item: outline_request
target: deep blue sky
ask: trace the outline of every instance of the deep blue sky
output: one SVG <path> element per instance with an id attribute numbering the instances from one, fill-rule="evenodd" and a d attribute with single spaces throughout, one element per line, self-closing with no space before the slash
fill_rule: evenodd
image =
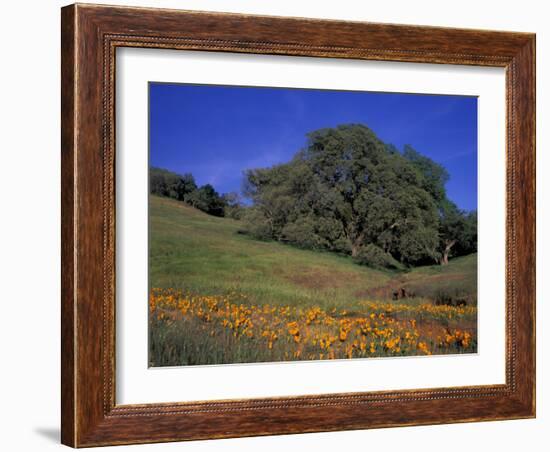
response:
<path id="1" fill-rule="evenodd" d="M 199 185 L 210 183 L 221 193 L 241 191 L 242 173 L 243 169 L 265 167 L 287 161 L 306 144 L 306 133 L 316 129 L 348 123 L 362 123 L 371 128 L 383 142 L 394 144 L 400 151 L 406 143 L 446 167 L 451 177 L 447 185 L 448 196 L 462 209 L 471 210 L 477 208 L 477 98 L 462 96 L 428 95 L 271 88 L 190 85 L 150 83 L 150 165 L 181 173 L 192 173 Z"/>

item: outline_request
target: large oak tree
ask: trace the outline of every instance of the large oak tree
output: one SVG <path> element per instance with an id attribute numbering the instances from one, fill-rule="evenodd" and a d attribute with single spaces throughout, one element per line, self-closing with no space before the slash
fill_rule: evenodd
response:
<path id="1" fill-rule="evenodd" d="M 308 135 L 308 145 L 296 154 L 290 162 L 268 168 L 246 170 L 244 193 L 254 203 L 246 214 L 248 231 L 257 237 L 288 242 L 305 248 L 330 250 L 349 254 L 363 263 L 385 266 L 401 264 L 413 265 L 421 263 L 447 260 L 453 245 L 446 252 L 442 245 L 447 240 L 462 240 L 451 237 L 455 232 L 444 206 L 454 205 L 447 200 L 445 189 L 448 174 L 444 168 L 407 146 L 403 154 L 382 142 L 367 126 L 352 124 L 314 131 Z M 458 216 L 464 217 L 463 213 L 457 210 Z"/>

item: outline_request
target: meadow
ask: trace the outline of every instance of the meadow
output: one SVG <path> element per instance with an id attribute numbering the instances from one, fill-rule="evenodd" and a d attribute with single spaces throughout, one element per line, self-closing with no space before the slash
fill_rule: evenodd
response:
<path id="1" fill-rule="evenodd" d="M 418 267 L 408 271 L 377 270 L 354 263 L 350 257 L 327 252 L 310 251 L 271 241 L 260 241 L 241 233 L 241 224 L 235 220 L 208 215 L 181 202 L 152 195 L 149 204 L 150 232 L 149 259 L 150 309 L 149 365 L 163 366 L 324 359 L 334 359 L 475 352 L 477 348 L 477 254 L 451 259 L 449 265 Z M 396 290 L 407 295 L 395 297 Z"/>

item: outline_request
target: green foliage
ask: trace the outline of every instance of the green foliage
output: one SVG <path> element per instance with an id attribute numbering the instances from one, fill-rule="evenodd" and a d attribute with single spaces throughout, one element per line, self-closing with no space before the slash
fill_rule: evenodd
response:
<path id="1" fill-rule="evenodd" d="M 445 185 L 449 179 L 449 175 L 447 171 L 444 167 L 418 152 L 409 145 L 404 145 L 403 157 L 412 163 L 422 176 L 422 187 L 431 195 L 438 205 L 439 205 L 446 200 L 446 194 Z"/>
<path id="2" fill-rule="evenodd" d="M 222 217 L 224 214 L 224 209 L 225 205 L 224 201 L 216 191 L 212 185 L 208 184 L 202 186 L 188 195 L 185 200 L 187 203 L 196 208 L 211 215 Z"/>
<path id="3" fill-rule="evenodd" d="M 321 249 L 325 247 L 326 241 L 320 235 L 316 233 L 316 229 L 315 218 L 308 216 L 302 216 L 297 218 L 295 222 L 288 223 L 283 226 L 281 233 L 283 241 L 287 241 L 301 247 L 308 249 Z"/>
<path id="4" fill-rule="evenodd" d="M 162 196 L 166 196 L 177 200 L 184 201 L 186 197 L 197 189 L 197 186 L 193 177 L 191 174 L 178 175 L 178 174 L 163 169 L 152 167 L 150 170 L 150 180 L 149 178 L 150 193 Z"/>
<path id="5" fill-rule="evenodd" d="M 443 264 L 447 264 L 450 256 L 457 256 L 466 255 L 477 251 L 477 212 L 466 212 L 461 210 L 451 201 L 446 196 L 445 184 L 450 176 L 444 167 L 417 152 L 409 145 L 405 145 L 403 156 L 413 164 L 422 176 L 423 180 L 422 186 L 433 198 L 439 208 L 439 242 L 434 253 L 430 256 Z"/>
<path id="6" fill-rule="evenodd" d="M 374 244 L 369 244 L 360 248 L 354 259 L 357 263 L 375 268 L 385 268 L 402 269 L 403 266 L 390 255 Z"/>
<path id="7" fill-rule="evenodd" d="M 410 265 L 437 260 L 439 217 L 438 204 L 444 197 L 444 184 L 448 177 L 444 168 L 408 147 L 404 156 L 392 146 L 384 144 L 367 126 L 352 124 L 329 129 L 323 129 L 310 133 L 307 147 L 296 154 L 290 162 L 268 168 L 248 170 L 245 174 L 245 195 L 253 200 L 256 211 L 247 223 L 248 231 L 255 236 L 259 222 L 262 239 L 269 233 L 271 239 L 288 242 L 304 248 L 329 250 L 356 256 L 368 245 L 374 245 L 394 260 Z"/>
<path id="8" fill-rule="evenodd" d="M 246 232 L 253 236 L 257 239 L 262 240 L 268 240 L 272 239 L 273 234 L 271 225 L 268 218 L 266 218 L 258 208 L 253 207 L 246 210 L 243 216 L 243 220 L 246 222 L 246 227 L 241 230 Z"/>
<path id="9" fill-rule="evenodd" d="M 224 216 L 225 212 L 226 204 L 225 198 L 220 196 L 210 184 L 198 187 L 192 175 L 188 173 L 183 175 L 177 174 L 164 169 L 152 167 L 150 169 L 149 188 L 151 194 L 168 197 L 179 201 L 183 201 L 206 213 L 216 216 Z"/>
<path id="10" fill-rule="evenodd" d="M 239 194 L 234 192 L 223 194 L 222 197 L 225 206 L 224 209 L 224 216 L 237 220 L 242 219 L 245 213 L 245 208 L 242 204 Z"/>
<path id="11" fill-rule="evenodd" d="M 457 256 L 466 255 L 477 251 L 477 212 L 466 212 L 458 209 L 456 205 L 449 200 L 445 200 L 441 207 L 440 230 L 440 241 L 438 249 L 438 256 L 441 264 L 446 265 L 450 256 Z"/>

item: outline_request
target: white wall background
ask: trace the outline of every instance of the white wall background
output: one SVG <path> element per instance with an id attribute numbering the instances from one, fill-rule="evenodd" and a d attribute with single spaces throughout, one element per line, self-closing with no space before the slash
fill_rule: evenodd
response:
<path id="1" fill-rule="evenodd" d="M 2 365 L 0 376 L 0 449 L 10 451 L 44 451 L 62 449 L 59 444 L 60 290 L 60 130 L 59 9 L 65 2 L 29 0 L 2 4 L 0 91 L 0 189 L 1 203 L 0 236 L 0 272 L 2 284 L 0 291 L 0 361 Z M 431 0 L 371 2 L 317 0 L 313 1 L 209 0 L 112 0 L 118 4 L 263 14 L 524 31 L 537 32 L 537 85 L 538 241 L 537 329 L 538 333 L 538 416 L 536 420 L 528 420 L 270 437 L 123 447 L 114 450 L 252 451 L 366 449 L 449 452 L 490 449 L 499 451 L 526 450 L 538 451 L 547 450 L 542 442 L 544 431 L 550 429 L 548 366 L 549 335 L 543 330 L 548 327 L 550 309 L 545 304 L 544 295 L 549 289 L 548 266 L 542 257 L 550 251 L 550 241 L 544 232 L 550 228 L 550 211 L 544 200 L 550 198 L 550 178 L 543 177 L 550 164 L 548 151 L 550 132 L 542 126 L 550 122 L 550 33 L 545 2 L 535 0 L 511 1 L 506 0 L 447 2 Z"/>

